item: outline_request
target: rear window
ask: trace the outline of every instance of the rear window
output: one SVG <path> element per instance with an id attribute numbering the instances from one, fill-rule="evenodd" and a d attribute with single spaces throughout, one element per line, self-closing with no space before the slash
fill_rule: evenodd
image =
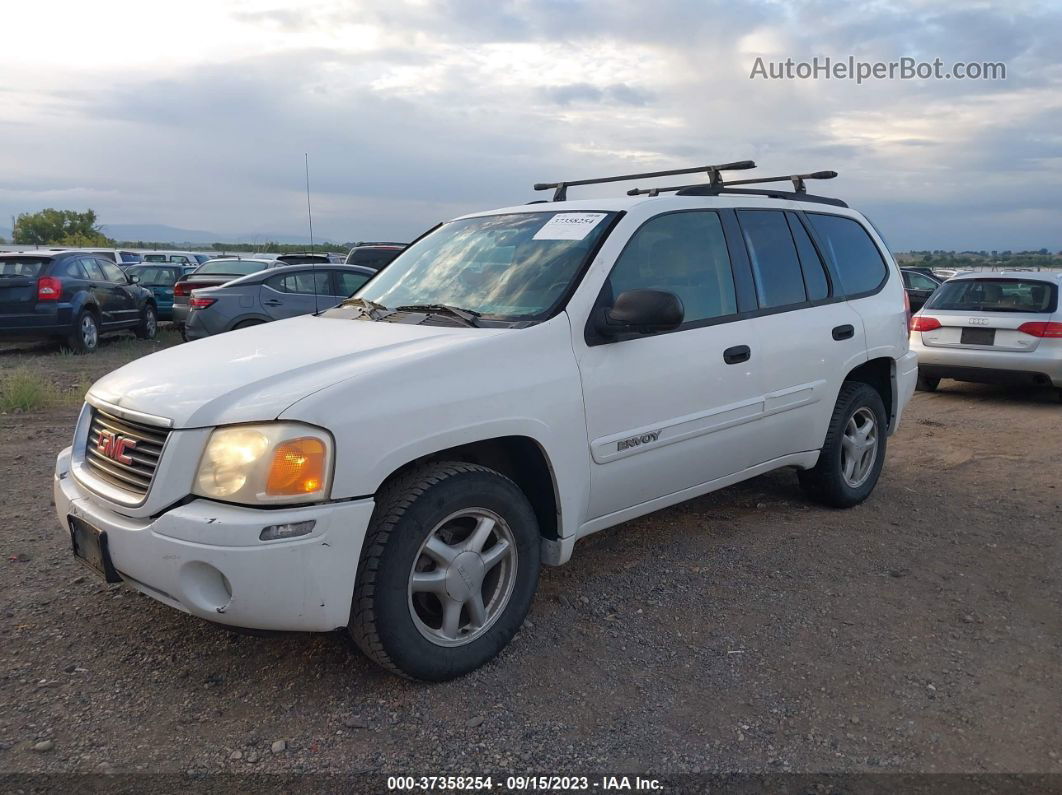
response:
<path id="1" fill-rule="evenodd" d="M 308 254 L 306 255 L 282 255 L 276 258 L 285 264 L 291 265 L 320 263 L 325 264 L 329 262 L 328 256 L 322 255 L 314 255 Z"/>
<path id="2" fill-rule="evenodd" d="M 173 268 L 148 266 L 132 268 L 127 272 L 140 278 L 140 283 L 144 286 L 162 286 L 166 287 L 171 286 L 176 282 L 177 276 L 177 271 Z"/>
<path id="3" fill-rule="evenodd" d="M 806 213 L 807 217 L 825 249 L 824 255 L 831 260 L 846 294 L 850 296 L 870 293 L 878 289 L 887 277 L 886 265 L 879 250 L 862 225 L 856 221 L 846 217 L 816 213 Z"/>
<path id="4" fill-rule="evenodd" d="M 122 251 L 120 253 L 122 264 L 131 264 L 138 263 L 142 261 L 141 255 L 134 252 Z"/>
<path id="5" fill-rule="evenodd" d="M 163 254 L 147 254 L 143 256 L 143 262 L 167 262 L 167 255 Z"/>
<path id="6" fill-rule="evenodd" d="M 987 312 L 1052 313 L 1057 309 L 1057 286 L 1040 280 L 991 278 L 987 279 L 964 279 L 946 282 L 941 285 L 925 305 L 926 309 Z"/>
<path id="7" fill-rule="evenodd" d="M 227 259 L 208 261 L 196 270 L 194 274 L 235 274 L 244 275 L 258 272 L 266 268 L 266 262 Z"/>
<path id="8" fill-rule="evenodd" d="M 39 275 L 47 260 L 36 258 L 5 258 L 0 261 L 0 278 L 7 276 L 13 277 L 18 276 L 35 278 Z"/>
<path id="9" fill-rule="evenodd" d="M 346 264 L 357 265 L 368 267 L 379 270 L 388 264 L 403 252 L 401 249 L 355 249 L 350 252 L 346 259 Z"/>

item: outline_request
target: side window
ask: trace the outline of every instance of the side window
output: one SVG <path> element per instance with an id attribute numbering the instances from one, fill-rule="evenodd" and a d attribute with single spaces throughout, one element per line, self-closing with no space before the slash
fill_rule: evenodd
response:
<path id="1" fill-rule="evenodd" d="M 287 292 L 285 281 L 287 277 L 283 275 L 277 275 L 265 280 L 264 285 L 278 292 Z"/>
<path id="2" fill-rule="evenodd" d="M 79 259 L 69 259 L 62 265 L 61 275 L 78 279 L 87 279 L 88 277 Z"/>
<path id="3" fill-rule="evenodd" d="M 850 296 L 874 291 L 885 281 L 887 274 L 885 262 L 879 250 L 862 225 L 856 221 L 846 217 L 817 213 L 806 213 L 807 217 L 826 250 L 825 254 L 831 259 L 845 291 Z"/>
<path id="4" fill-rule="evenodd" d="M 355 292 L 367 281 L 369 277 L 363 274 L 346 272 L 337 272 L 337 290 L 336 295 L 340 295 L 349 297 Z"/>
<path id="5" fill-rule="evenodd" d="M 98 259 L 96 261 L 102 269 L 107 281 L 121 284 L 128 281 L 123 271 L 115 264 L 106 260 Z"/>
<path id="6" fill-rule="evenodd" d="M 934 281 L 920 274 L 913 272 L 906 272 L 905 274 L 909 280 L 909 285 L 912 289 L 923 290 L 935 290 L 937 285 Z"/>
<path id="7" fill-rule="evenodd" d="M 689 211 L 665 214 L 649 220 L 638 229 L 618 258 L 609 278 L 613 297 L 632 289 L 656 289 L 671 292 L 679 297 L 684 307 L 684 323 L 733 315 L 737 312 L 736 296 L 729 254 L 718 213 L 711 211 Z"/>
<path id="8" fill-rule="evenodd" d="M 172 255 L 169 257 L 169 261 L 172 262 L 184 264 L 190 263 L 187 257 L 183 255 Z"/>
<path id="9" fill-rule="evenodd" d="M 804 303 L 807 298 L 801 266 L 790 229 L 783 212 L 778 210 L 738 210 L 737 214 L 748 251 L 753 270 L 758 301 L 761 309 L 774 308 Z"/>
<path id="10" fill-rule="evenodd" d="M 797 215 L 791 212 L 787 212 L 786 217 L 795 242 L 802 271 L 808 299 L 812 301 L 820 300 L 829 296 L 829 284 L 824 266 L 813 244 L 807 231 Z"/>
<path id="11" fill-rule="evenodd" d="M 108 281 L 107 277 L 97 261 L 92 258 L 83 258 L 79 261 L 87 274 L 89 279 L 100 281 Z"/>
<path id="12" fill-rule="evenodd" d="M 327 295 L 331 294 L 329 282 L 329 271 L 305 271 L 287 276 L 287 282 L 288 292 L 303 294 L 314 294 Z"/>

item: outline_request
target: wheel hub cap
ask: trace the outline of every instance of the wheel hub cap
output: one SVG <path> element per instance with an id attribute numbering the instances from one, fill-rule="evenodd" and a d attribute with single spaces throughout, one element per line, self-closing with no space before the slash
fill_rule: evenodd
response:
<path id="1" fill-rule="evenodd" d="M 514 588 L 517 569 L 517 554 L 515 538 L 510 527 L 499 515 L 486 509 L 469 508 L 448 516 L 434 527 L 421 546 L 410 573 L 408 589 L 408 605 L 412 621 L 422 635 L 436 645 L 453 647 L 470 643 L 484 634 L 504 611 Z"/>
<path id="2" fill-rule="evenodd" d="M 879 442 L 877 421 L 873 412 L 868 407 L 862 407 L 855 412 L 846 424 L 844 434 L 842 438 L 841 465 L 842 476 L 847 485 L 853 488 L 863 485 L 870 476 L 876 462 Z"/>

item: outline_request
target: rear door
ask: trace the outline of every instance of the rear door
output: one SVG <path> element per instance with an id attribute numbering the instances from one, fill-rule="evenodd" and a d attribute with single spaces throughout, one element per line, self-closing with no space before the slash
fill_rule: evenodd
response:
<path id="1" fill-rule="evenodd" d="M 277 275 L 265 281 L 259 293 L 259 299 L 266 313 L 275 320 L 313 313 L 319 309 L 327 308 L 338 301 L 332 301 L 329 270 L 306 270 Z"/>
<path id="2" fill-rule="evenodd" d="M 764 413 L 760 436 L 765 443 L 756 448 L 762 457 L 756 464 L 790 454 L 821 448 L 830 416 L 845 374 L 866 359 L 866 340 L 861 317 L 847 302 L 819 254 L 799 213 L 769 209 L 736 210 L 753 273 L 759 310 L 758 325 L 760 368 L 764 389 Z"/>
<path id="3" fill-rule="evenodd" d="M 37 302 L 37 279 L 43 274 L 49 260 L 45 258 L 20 256 L 0 258 L 0 315 L 26 314 L 32 312 Z"/>
<path id="4" fill-rule="evenodd" d="M 921 313 L 923 318 L 933 317 L 941 324 L 939 328 L 921 332 L 923 344 L 930 347 L 945 347 L 1012 352 L 1032 352 L 1041 344 L 1041 337 L 1020 329 L 1025 324 L 1050 322 L 1058 306 L 1058 286 L 1043 280 L 987 277 L 983 278 L 953 280 L 943 284 Z"/>
<path id="5" fill-rule="evenodd" d="M 919 311 L 936 289 L 937 283 L 925 275 L 912 271 L 901 271 L 909 299 L 912 313 Z"/>

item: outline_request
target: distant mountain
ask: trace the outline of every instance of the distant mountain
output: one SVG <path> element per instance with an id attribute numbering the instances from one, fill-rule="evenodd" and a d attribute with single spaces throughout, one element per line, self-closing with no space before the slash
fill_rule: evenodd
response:
<path id="1" fill-rule="evenodd" d="M 236 242 L 240 243 L 273 242 L 292 244 L 309 244 L 308 236 L 277 234 L 258 232 L 230 233 L 185 229 L 162 224 L 103 224 L 103 231 L 107 236 L 119 241 L 136 241 L 197 244 L 211 244 L 217 242 Z M 315 239 L 315 243 L 327 243 L 334 242 L 327 239 Z"/>

